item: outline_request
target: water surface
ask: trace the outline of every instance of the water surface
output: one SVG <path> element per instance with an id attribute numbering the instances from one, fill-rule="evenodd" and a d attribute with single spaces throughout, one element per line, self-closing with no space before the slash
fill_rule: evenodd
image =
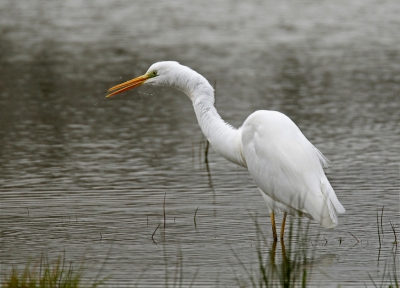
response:
<path id="1" fill-rule="evenodd" d="M 256 267 L 255 248 L 258 240 L 251 215 L 257 215 L 267 237 L 271 237 L 267 208 L 246 170 L 228 162 L 211 150 L 209 156 L 209 174 L 204 163 L 204 140 L 195 118 L 190 101 L 185 95 L 170 88 L 143 87 L 112 99 L 104 99 L 104 91 L 114 85 L 144 73 L 152 63 L 162 60 L 176 60 L 195 69 L 216 85 L 218 111 L 225 120 L 237 127 L 254 111 L 260 109 L 278 110 L 289 116 L 300 128 L 309 140 L 331 160 L 331 168 L 326 171 L 339 199 L 348 212 L 340 217 L 340 225 L 332 230 L 324 230 L 316 224 L 311 224 L 311 237 L 320 234 L 320 241 L 313 242 L 316 252 L 312 278 L 315 285 L 326 287 L 370 285 L 367 271 L 376 279 L 381 279 L 385 262 L 390 259 L 394 238 L 389 221 L 399 228 L 400 92 L 400 37 L 398 33 L 400 6 L 396 1 L 352 1 L 319 2 L 307 1 L 216 1 L 211 5 L 205 1 L 188 4 L 182 1 L 149 2 L 145 1 L 54 1 L 38 0 L 21 2 L 2 0 L 0 4 L 0 122 L 1 272 L 8 271 L 10 264 L 23 265 L 30 259 L 38 259 L 43 251 L 54 258 L 65 250 L 67 258 L 77 262 L 84 260 L 89 265 L 88 275 L 95 275 L 106 258 L 103 275 L 111 275 L 110 283 L 120 286 L 136 283 L 141 287 L 164 283 L 166 269 L 172 279 L 177 261 L 183 261 L 184 281 L 190 282 L 196 273 L 195 283 L 200 286 L 236 286 L 235 275 L 246 280 L 246 274 L 232 252 L 232 248 L 246 265 Z M 383 243 L 379 252 L 376 213 L 384 206 Z M 166 231 L 161 225 L 152 238 L 153 232 L 163 220 L 163 202 L 166 194 Z M 196 228 L 193 220 L 196 209 Z"/>

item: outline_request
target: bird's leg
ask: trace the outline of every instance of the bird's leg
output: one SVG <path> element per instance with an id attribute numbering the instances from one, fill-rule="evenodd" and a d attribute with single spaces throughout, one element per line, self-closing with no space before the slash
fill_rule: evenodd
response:
<path id="1" fill-rule="evenodd" d="M 277 241 L 274 241 L 272 245 L 272 248 L 270 252 L 271 252 L 270 255 L 271 264 L 275 266 L 275 259 L 276 251 Z"/>
<path id="2" fill-rule="evenodd" d="M 274 212 L 272 212 L 270 213 L 271 221 L 272 229 L 274 241 L 275 243 L 277 240 L 277 235 L 276 228 L 275 219 Z"/>
<path id="3" fill-rule="evenodd" d="M 285 244 L 283 238 L 280 239 L 280 240 L 282 252 L 282 259 L 286 262 L 288 259 L 287 260 L 286 255 Z"/>
<path id="4" fill-rule="evenodd" d="M 280 239 L 283 240 L 284 234 L 285 225 L 287 214 L 287 212 L 284 212 L 282 223 L 280 235 Z"/>

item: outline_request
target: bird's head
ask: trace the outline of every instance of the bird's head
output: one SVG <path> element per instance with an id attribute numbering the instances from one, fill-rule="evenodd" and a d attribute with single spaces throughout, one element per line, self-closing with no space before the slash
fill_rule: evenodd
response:
<path id="1" fill-rule="evenodd" d="M 174 61 L 161 61 L 153 64 L 147 71 L 144 75 L 135 78 L 115 86 L 111 88 L 107 91 L 108 95 L 106 97 L 110 97 L 141 85 L 171 86 L 172 86 L 186 93 L 188 92 L 188 86 L 195 75 L 201 76 L 191 69 L 178 63 Z"/>

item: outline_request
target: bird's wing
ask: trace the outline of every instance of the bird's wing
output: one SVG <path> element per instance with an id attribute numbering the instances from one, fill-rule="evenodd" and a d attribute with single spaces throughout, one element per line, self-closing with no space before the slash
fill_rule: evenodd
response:
<path id="1" fill-rule="evenodd" d="M 325 227 L 334 227 L 337 223 L 336 212 L 330 200 L 330 194 L 334 192 L 323 171 L 320 161 L 322 155 L 306 138 L 295 124 L 284 114 L 273 111 L 258 111 L 249 116 L 242 127 L 242 138 L 243 148 L 249 172 L 260 189 L 275 201 L 279 202 L 296 209 L 311 214 L 315 220 Z M 322 224 L 323 220 L 328 223 Z"/>

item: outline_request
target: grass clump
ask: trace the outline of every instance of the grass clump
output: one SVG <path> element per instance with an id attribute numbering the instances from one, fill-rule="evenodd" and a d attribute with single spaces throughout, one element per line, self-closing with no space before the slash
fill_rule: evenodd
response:
<path id="1" fill-rule="evenodd" d="M 50 263 L 47 257 L 42 255 L 40 260 L 39 267 L 32 265 L 29 261 L 22 273 L 19 273 L 15 267 L 13 267 L 10 274 L 4 276 L 4 280 L 0 288 L 75 288 L 90 287 L 94 288 L 97 287 L 105 281 L 103 280 L 97 281 L 96 279 L 92 284 L 84 283 L 82 278 L 83 274 L 83 263 L 77 269 L 72 265 L 72 261 L 68 266 L 65 262 L 65 253 L 63 256 L 59 256 L 56 261 Z"/>
<path id="2" fill-rule="evenodd" d="M 310 243 L 308 231 L 309 231 L 309 224 L 304 228 L 299 220 L 296 232 L 293 228 L 293 221 L 290 222 L 289 234 L 285 246 L 285 241 L 280 241 L 282 256 L 280 259 L 276 259 L 276 250 L 278 243 L 274 242 L 270 245 L 268 245 L 267 239 L 262 232 L 257 221 L 255 220 L 256 233 L 257 237 L 256 254 L 258 261 L 256 270 L 248 269 L 235 253 L 235 255 L 248 277 L 248 281 L 244 281 L 236 277 L 236 281 L 239 287 L 280 287 L 290 288 L 295 287 L 309 287 L 310 277 L 315 249 L 310 252 L 309 243 Z"/>
<path id="3" fill-rule="evenodd" d="M 393 271 L 390 271 L 390 268 L 387 267 L 388 265 L 388 262 L 385 263 L 384 271 L 380 283 L 376 283 L 373 279 L 369 273 L 368 274 L 373 285 L 377 288 L 381 288 L 385 287 L 392 288 L 399 288 L 399 280 L 397 274 L 398 272 L 396 266 L 396 256 L 393 252 L 393 263 L 391 264 L 389 263 L 392 267 Z"/>
<path id="4" fill-rule="evenodd" d="M 397 247 L 398 243 L 397 238 L 395 227 L 391 221 L 389 221 L 394 235 L 394 242 L 392 242 L 393 246 L 392 252 L 392 265 L 389 260 L 386 260 L 382 277 L 380 283 L 377 281 L 376 283 L 369 273 L 367 273 L 372 283 L 376 288 L 380 287 L 381 288 L 385 287 L 392 288 L 400 288 L 397 266 L 396 268 L 396 261 Z M 380 256 L 381 252 L 382 243 L 381 239 L 381 235 L 384 236 L 383 221 L 383 217 L 384 205 L 381 210 L 380 223 L 379 222 L 379 212 L 377 212 L 377 218 L 376 216 L 377 221 L 378 239 L 379 243 L 378 262 L 379 263 Z M 392 272 L 391 270 L 388 266 L 392 266 Z"/>

